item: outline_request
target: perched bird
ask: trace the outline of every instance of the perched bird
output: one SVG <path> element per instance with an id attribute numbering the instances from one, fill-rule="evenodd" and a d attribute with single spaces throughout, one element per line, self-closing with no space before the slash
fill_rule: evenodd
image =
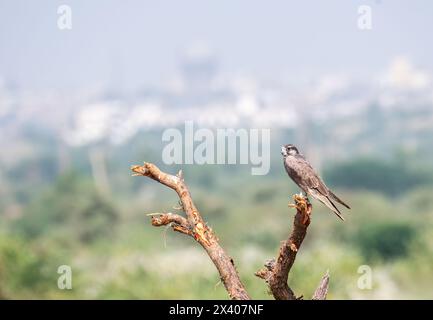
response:
<path id="1" fill-rule="evenodd" d="M 332 201 L 335 201 L 350 209 L 350 207 L 340 199 L 326 186 L 322 180 L 302 154 L 300 154 L 297 148 L 293 144 L 288 144 L 281 147 L 281 152 L 283 156 L 284 166 L 289 176 L 302 190 L 307 196 L 310 195 L 324 204 L 337 215 L 340 219 L 344 220 L 339 210 Z"/>

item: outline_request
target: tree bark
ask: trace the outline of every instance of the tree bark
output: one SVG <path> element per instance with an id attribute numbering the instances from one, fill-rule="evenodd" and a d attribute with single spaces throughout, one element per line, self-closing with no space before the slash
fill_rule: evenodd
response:
<path id="1" fill-rule="evenodd" d="M 133 166 L 131 169 L 135 174 L 145 176 L 165 185 L 177 192 L 181 202 L 182 208 L 186 215 L 186 219 L 180 215 L 169 213 L 162 213 L 152 217 L 152 225 L 159 226 L 171 224 L 174 230 L 193 237 L 205 250 L 217 269 L 221 279 L 231 299 L 240 300 L 249 300 L 250 298 L 242 283 L 235 267 L 233 259 L 226 253 L 220 245 L 216 236 L 212 229 L 206 225 L 199 212 L 195 206 L 188 188 L 184 181 L 181 170 L 176 176 L 165 173 L 161 171 L 154 165 L 150 163 L 146 163 L 141 166 Z"/>
<path id="2" fill-rule="evenodd" d="M 250 298 L 236 270 L 233 259 L 228 255 L 220 245 L 217 237 L 211 228 L 207 226 L 194 204 L 188 188 L 184 181 L 181 171 L 175 176 L 163 172 L 153 164 L 149 163 L 130 167 L 134 175 L 148 177 L 176 191 L 182 205 L 182 209 L 187 218 L 180 215 L 171 213 L 152 213 L 151 222 L 153 226 L 161 226 L 170 225 L 173 230 L 192 237 L 203 247 L 219 272 L 220 277 L 231 299 L 240 300 L 249 300 Z M 291 206 L 297 208 L 293 223 L 293 229 L 288 239 L 282 242 L 277 260 L 273 259 L 266 262 L 265 267 L 254 274 L 266 281 L 274 298 L 278 300 L 293 300 L 298 299 L 287 283 L 289 273 L 295 261 L 296 255 L 304 239 L 311 220 L 312 205 L 303 196 L 295 195 L 294 202 Z M 313 300 L 322 300 L 326 298 L 330 276 L 326 272 L 313 296 Z"/>
<path id="3" fill-rule="evenodd" d="M 266 262 L 264 268 L 255 273 L 257 276 L 265 280 L 269 286 L 271 292 L 276 300 L 296 300 L 297 298 L 292 290 L 288 285 L 288 275 L 295 261 L 297 253 L 306 235 L 311 219 L 312 206 L 308 201 L 308 200 L 296 194 L 294 197 L 295 204 L 290 206 L 296 207 L 296 214 L 293 223 L 293 229 L 287 240 L 283 241 L 280 247 L 278 256 L 276 261 L 273 259 Z"/>

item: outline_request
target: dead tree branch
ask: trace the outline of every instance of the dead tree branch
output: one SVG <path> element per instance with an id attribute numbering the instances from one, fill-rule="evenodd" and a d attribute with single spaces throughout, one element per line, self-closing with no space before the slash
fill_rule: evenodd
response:
<path id="1" fill-rule="evenodd" d="M 327 271 L 325 275 L 322 277 L 321 281 L 312 298 L 312 300 L 325 300 L 328 292 L 329 282 L 329 271 Z"/>
<path id="2" fill-rule="evenodd" d="M 192 237 L 204 248 L 217 269 L 230 298 L 238 300 L 250 300 L 249 296 L 239 277 L 232 258 L 228 256 L 220 245 L 218 239 L 211 228 L 207 226 L 194 204 L 188 188 L 184 181 L 181 171 L 175 176 L 163 172 L 153 164 L 149 163 L 130 167 L 135 175 L 148 177 L 176 191 L 180 199 L 181 207 L 185 214 L 186 218 L 178 214 L 168 213 L 152 213 L 151 222 L 153 226 L 163 226 L 170 225 L 173 230 Z M 307 199 L 298 195 L 294 195 L 294 205 L 288 205 L 297 208 L 293 223 L 293 229 L 288 239 L 282 242 L 277 259 L 271 259 L 265 263 L 265 267 L 254 274 L 266 281 L 275 299 L 280 300 L 290 300 L 301 299 L 302 297 L 297 298 L 292 290 L 288 285 L 288 275 L 295 261 L 297 253 L 305 237 L 311 220 L 312 206 Z M 312 300 L 325 300 L 328 291 L 329 277 L 328 271 L 322 279 L 313 296 Z"/>
<path id="3" fill-rule="evenodd" d="M 297 212 L 294 218 L 292 231 L 287 240 L 283 241 L 280 247 L 278 256 L 276 261 L 272 259 L 266 262 L 264 268 L 256 272 L 256 276 L 260 277 L 266 281 L 272 294 L 276 300 L 294 300 L 298 299 L 288 284 L 288 275 L 295 261 L 297 253 L 305 237 L 311 220 L 312 206 L 304 197 L 298 195 L 294 195 L 295 204 L 290 206 L 295 207 Z M 322 280 L 323 287 L 322 291 L 319 290 L 320 286 L 316 291 L 318 297 L 326 296 L 327 289 L 328 285 L 329 275 L 328 274 L 326 283 Z M 324 291 L 324 295 L 320 293 Z"/>
<path id="4" fill-rule="evenodd" d="M 176 214 L 168 213 L 163 213 L 152 216 L 152 225 L 156 226 L 171 225 L 174 230 L 193 237 L 205 250 L 216 267 L 220 275 L 220 277 L 230 297 L 236 300 L 249 300 L 250 298 L 239 277 L 232 258 L 230 258 L 219 244 L 218 239 L 210 227 L 206 225 L 199 212 L 195 206 L 188 188 L 183 179 L 181 171 L 175 176 L 163 172 L 153 164 L 149 163 L 144 163 L 144 165 L 130 167 L 135 175 L 148 177 L 174 190 L 178 195 L 185 213 L 186 218 Z"/>

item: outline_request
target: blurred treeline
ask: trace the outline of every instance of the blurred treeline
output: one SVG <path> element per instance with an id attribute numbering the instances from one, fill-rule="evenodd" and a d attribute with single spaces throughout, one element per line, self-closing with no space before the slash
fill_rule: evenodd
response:
<path id="1" fill-rule="evenodd" d="M 160 160 L 159 135 L 146 133 L 147 139 L 138 138 L 126 146 L 113 147 L 98 145 L 66 150 L 54 141 L 35 143 L 32 156 L 2 164 L 0 198 L 0 299 L 73 298 L 194 299 L 227 298 L 216 271 L 202 249 L 190 239 L 166 229 L 151 227 L 145 213 L 174 211 L 178 200 L 174 192 L 148 179 L 130 176 L 129 166 L 146 160 L 157 163 L 162 169 L 175 173 L 181 166 L 164 166 Z M 295 292 L 308 298 L 327 269 L 331 274 L 330 299 L 347 298 L 433 298 L 433 231 L 433 165 L 417 154 L 397 151 L 388 157 L 368 155 L 334 159 L 320 163 L 321 172 L 328 185 L 352 207 L 351 212 L 345 211 L 346 222 L 341 222 L 318 203 L 314 203 L 313 221 L 290 278 Z M 205 219 L 218 235 L 224 247 L 234 259 L 243 280 L 254 298 L 270 298 L 264 283 L 253 275 L 266 259 L 275 256 L 280 242 L 288 235 L 293 211 L 286 206 L 292 194 L 298 191 L 286 175 L 281 162 L 278 144 L 272 145 L 271 172 L 265 176 L 250 176 L 250 166 L 229 165 L 182 166 L 183 171 L 197 205 Z M 61 265 L 70 265 L 73 272 L 72 290 L 60 290 L 57 286 L 57 268 Z M 372 289 L 363 290 L 358 287 L 359 268 L 366 264 L 372 269 Z"/>

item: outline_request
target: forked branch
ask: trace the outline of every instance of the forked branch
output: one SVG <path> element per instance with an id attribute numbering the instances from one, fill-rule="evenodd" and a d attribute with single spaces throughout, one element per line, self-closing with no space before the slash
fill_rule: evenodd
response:
<path id="1" fill-rule="evenodd" d="M 295 300 L 303 297 L 296 297 L 293 291 L 288 284 L 288 276 L 296 258 L 297 253 L 306 235 L 308 227 L 311 221 L 312 206 L 307 199 L 299 195 L 294 195 L 293 198 L 295 203 L 288 205 L 296 208 L 296 213 L 294 218 L 292 231 L 287 240 L 283 241 L 280 247 L 277 260 L 273 259 L 267 261 L 264 268 L 256 272 L 256 276 L 260 277 L 266 281 L 272 294 L 276 300 Z M 329 276 L 327 273 L 324 278 L 320 284 L 313 298 L 317 300 L 325 300 L 328 286 Z"/>
<path id="2" fill-rule="evenodd" d="M 227 254 L 219 244 L 218 239 L 210 227 L 206 225 L 194 204 L 189 191 L 183 179 L 181 171 L 175 176 L 163 172 L 153 164 L 149 163 L 144 163 L 144 165 L 138 166 L 134 166 L 130 169 L 137 175 L 148 177 L 174 190 L 178 195 L 185 213 L 186 218 L 176 214 L 168 213 L 163 213 L 152 216 L 152 225 L 156 226 L 171 225 L 174 230 L 191 236 L 204 248 L 217 269 L 221 279 L 230 297 L 237 300 L 249 300 L 250 298 L 239 277 L 232 258 Z"/>
<path id="3" fill-rule="evenodd" d="M 240 300 L 250 300 L 249 296 L 239 277 L 232 258 L 227 254 L 219 244 L 218 239 L 211 228 L 207 226 L 194 204 L 188 188 L 184 181 L 181 171 L 175 176 L 163 172 L 153 164 L 149 163 L 130 167 L 135 175 L 148 177 L 174 190 L 178 195 L 186 218 L 180 215 L 171 213 L 158 213 L 152 214 L 151 222 L 153 226 L 161 226 L 170 225 L 173 230 L 193 237 L 205 250 L 217 269 L 230 298 Z M 282 243 L 277 260 L 272 259 L 265 264 L 265 268 L 256 272 L 257 276 L 266 280 L 275 299 L 282 300 L 292 300 L 297 299 L 287 282 L 289 273 L 294 262 L 298 251 L 305 237 L 310 220 L 312 206 L 306 199 L 296 194 L 294 198 L 297 211 L 294 219 L 292 232 L 288 239 Z M 329 277 L 328 272 L 323 278 L 312 299 L 321 300 L 326 298 L 328 287 Z"/>

